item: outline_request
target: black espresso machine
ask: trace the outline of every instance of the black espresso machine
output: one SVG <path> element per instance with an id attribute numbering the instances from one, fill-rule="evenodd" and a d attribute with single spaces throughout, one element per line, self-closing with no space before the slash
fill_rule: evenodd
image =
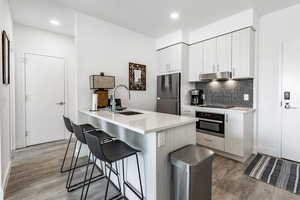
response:
<path id="1" fill-rule="evenodd" d="M 191 105 L 202 105 L 204 104 L 203 95 L 203 91 L 198 89 L 194 89 L 190 91 L 191 97 Z"/>

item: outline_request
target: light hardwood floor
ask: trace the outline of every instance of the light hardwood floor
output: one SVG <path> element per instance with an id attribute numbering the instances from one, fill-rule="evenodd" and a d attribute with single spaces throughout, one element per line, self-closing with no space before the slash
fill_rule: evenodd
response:
<path id="1" fill-rule="evenodd" d="M 24 149 L 15 153 L 12 169 L 6 192 L 6 200 L 75 200 L 79 198 L 81 190 L 69 193 L 65 189 L 65 183 L 67 178 L 67 174 L 61 174 L 59 171 L 60 164 L 63 156 L 66 144 L 62 142 L 44 144 Z M 244 175 L 243 173 L 246 166 L 240 163 L 216 155 L 213 164 L 213 200 L 288 200 L 300 200 L 300 196 L 295 195 L 283 190 L 250 178 Z M 92 184 L 88 198 L 90 200 L 98 200 L 103 199 L 103 192 L 106 182 L 101 181 Z M 76 172 L 76 178 L 82 178 L 85 168 Z M 116 193 L 112 186 L 110 193 Z"/>

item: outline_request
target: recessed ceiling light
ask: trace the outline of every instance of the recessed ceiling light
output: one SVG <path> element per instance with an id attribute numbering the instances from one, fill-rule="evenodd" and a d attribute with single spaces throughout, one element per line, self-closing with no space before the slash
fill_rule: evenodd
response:
<path id="1" fill-rule="evenodd" d="M 50 20 L 50 23 L 55 26 L 59 26 L 60 24 L 61 23 L 57 20 L 54 19 Z"/>
<path id="2" fill-rule="evenodd" d="M 174 20 L 177 20 L 179 17 L 179 13 L 178 12 L 174 12 L 170 14 L 170 18 Z"/>

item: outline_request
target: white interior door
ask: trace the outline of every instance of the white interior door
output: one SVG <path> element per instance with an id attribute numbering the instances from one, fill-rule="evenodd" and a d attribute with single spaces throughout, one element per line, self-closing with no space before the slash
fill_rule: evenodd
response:
<path id="1" fill-rule="evenodd" d="M 25 66 L 26 74 L 26 131 L 27 135 L 26 140 L 27 146 L 64 139 L 64 127 L 62 117 L 65 110 L 65 83 L 64 79 L 65 75 L 65 70 L 64 59 L 46 56 L 27 54 L 25 56 L 26 62 Z"/>
<path id="2" fill-rule="evenodd" d="M 290 42 L 283 44 L 282 69 L 282 137 L 282 157 L 290 160 L 294 160 L 300 162 L 300 144 L 299 146 L 300 136 L 299 124 L 300 114 L 300 55 L 299 57 L 300 49 L 300 40 L 296 41 Z"/>

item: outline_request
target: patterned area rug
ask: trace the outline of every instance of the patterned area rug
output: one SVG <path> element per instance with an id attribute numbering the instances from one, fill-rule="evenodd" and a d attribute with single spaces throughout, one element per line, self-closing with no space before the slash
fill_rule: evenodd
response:
<path id="1" fill-rule="evenodd" d="M 285 160 L 264 155 L 258 153 L 257 155 L 245 170 L 245 174 L 251 177 L 264 182 L 272 185 L 286 190 L 296 194 L 300 195 L 300 166 L 298 163 Z"/>

